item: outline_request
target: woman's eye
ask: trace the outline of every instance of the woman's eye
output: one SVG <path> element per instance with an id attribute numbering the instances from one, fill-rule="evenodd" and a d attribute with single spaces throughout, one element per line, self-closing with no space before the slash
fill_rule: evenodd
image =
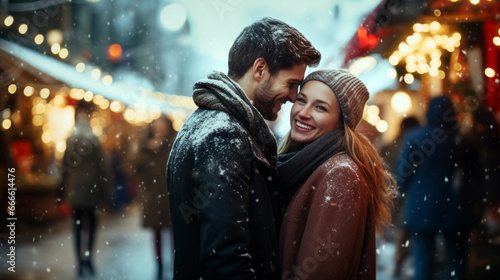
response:
<path id="1" fill-rule="evenodd" d="M 303 103 L 307 102 L 302 98 L 301 99 L 300 97 L 296 99 L 296 102 Z"/>
<path id="2" fill-rule="evenodd" d="M 318 109 L 322 111 L 326 111 L 325 112 L 328 110 L 323 106 L 317 106 Z"/>

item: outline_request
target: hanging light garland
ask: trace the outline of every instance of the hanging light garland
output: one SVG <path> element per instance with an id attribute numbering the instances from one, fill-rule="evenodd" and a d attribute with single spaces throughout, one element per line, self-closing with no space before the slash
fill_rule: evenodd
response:
<path id="1" fill-rule="evenodd" d="M 197 108 L 191 97 L 167 94 L 160 92 L 154 92 L 150 90 L 135 90 L 134 94 L 138 94 L 137 101 L 146 98 L 152 98 L 156 103 L 156 107 L 151 109 L 146 110 L 143 104 L 136 104 L 128 106 L 117 100 L 109 100 L 102 96 L 83 89 L 75 88 L 70 89 L 64 86 L 54 93 L 51 93 L 49 89 L 45 88 L 37 90 L 34 86 L 27 84 L 21 85 L 17 83 L 13 83 L 8 86 L 8 93 L 13 94 L 21 92 L 27 97 L 32 98 L 33 106 L 33 124 L 36 126 L 43 126 L 47 121 L 47 115 L 51 108 L 56 107 L 62 108 L 67 105 L 68 98 L 75 100 L 79 100 L 83 99 L 89 102 L 92 102 L 104 110 L 110 109 L 113 113 L 122 113 L 125 120 L 130 123 L 136 125 L 142 125 L 153 121 L 161 116 L 162 112 L 160 108 L 164 108 L 168 106 L 178 108 L 165 113 L 169 114 L 173 119 L 175 129 L 179 130 L 183 123 L 187 115 L 182 108 L 193 111 Z M 52 54 L 62 59 L 69 58 L 69 51 L 61 45 L 63 40 L 62 33 L 60 30 L 50 30 L 45 36 L 41 34 L 37 34 L 32 38 L 36 45 L 47 43 L 50 48 Z M 112 85 L 114 78 L 109 74 L 103 73 L 101 69 L 97 67 L 89 66 L 82 62 L 79 62 L 74 66 L 77 72 L 88 74 L 91 78 L 97 81 L 100 81 L 106 86 Z M 12 122 L 10 118 L 10 114 L 3 113 L 2 118 L 1 128 L 7 130 L 11 128 Z M 14 26 L 15 20 L 13 16 L 9 15 L 4 18 L 3 22 L 4 26 L 8 28 Z M 23 23 L 18 26 L 17 30 L 20 35 L 25 35 L 28 31 L 28 25 Z M 50 143 L 50 137 L 44 132 L 41 137 L 46 140 L 44 143 Z M 47 108 L 42 110 L 42 106 L 46 106 Z M 96 132 L 103 131 L 96 128 Z"/>
<path id="2" fill-rule="evenodd" d="M 169 115 L 173 123 L 173 127 L 176 131 L 180 130 L 187 116 L 186 110 L 193 111 L 197 108 L 191 97 L 168 94 L 149 90 L 126 87 L 138 101 L 132 105 L 127 105 L 118 100 L 110 100 L 101 95 L 79 88 L 69 88 L 65 86 L 49 89 L 45 87 L 38 87 L 27 82 L 14 80 L 6 89 L 11 95 L 20 94 L 30 98 L 32 108 L 31 113 L 33 126 L 40 130 L 40 139 L 45 145 L 53 147 L 56 158 L 60 158 L 66 149 L 65 140 L 69 131 L 73 127 L 74 103 L 83 99 L 96 105 L 102 110 L 93 115 L 90 122 L 93 131 L 104 143 L 107 139 L 106 128 L 110 124 L 109 113 L 121 114 L 125 121 L 133 125 L 141 126 L 159 118 L 163 113 Z M 48 44 L 50 51 L 55 57 L 63 60 L 69 57 L 69 50 L 62 45 L 63 39 L 61 30 L 51 30 L 46 35 L 36 34 L 32 39 L 36 45 Z M 101 82 L 105 86 L 111 86 L 114 81 L 112 75 L 105 73 L 99 68 L 91 65 L 87 65 L 83 62 L 79 62 L 74 65 L 76 71 L 88 76 L 97 82 Z M 5 130 L 11 129 L 13 124 L 19 122 L 20 115 L 8 107 L 0 112 L 0 129 Z M 7 16 L 3 21 L 6 28 L 14 28 L 15 19 L 11 16 Z M 29 26 L 22 23 L 17 29 L 20 35 L 27 36 Z M 153 100 L 155 104 L 147 108 L 144 102 L 139 101 L 146 99 Z M 108 111 L 108 117 L 104 117 Z"/>
<path id="3" fill-rule="evenodd" d="M 400 43 L 397 50 L 393 52 L 388 61 L 395 66 L 404 63 L 407 74 L 404 75 L 404 81 L 408 84 L 413 83 L 415 73 L 422 74 L 428 74 L 434 77 L 445 78 L 445 72 L 441 69 L 441 57 L 445 51 L 451 53 L 460 46 L 461 34 L 456 32 L 451 35 L 443 34 L 441 25 L 438 21 L 434 21 L 429 24 L 425 24 L 417 23 L 413 25 L 414 33 L 406 38 L 406 40 Z"/>

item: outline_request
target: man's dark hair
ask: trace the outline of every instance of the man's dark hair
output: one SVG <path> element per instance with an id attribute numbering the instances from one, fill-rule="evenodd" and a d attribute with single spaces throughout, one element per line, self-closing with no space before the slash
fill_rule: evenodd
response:
<path id="1" fill-rule="evenodd" d="M 263 18 L 244 28 L 233 44 L 229 52 L 228 68 L 229 68 L 228 76 L 234 79 L 238 79 L 242 77 L 253 64 L 256 59 L 262 57 L 266 62 L 272 75 L 283 69 L 289 69 L 296 65 L 304 63 L 309 66 L 317 66 L 321 58 L 321 54 L 298 30 L 279 20 L 268 18 Z"/>

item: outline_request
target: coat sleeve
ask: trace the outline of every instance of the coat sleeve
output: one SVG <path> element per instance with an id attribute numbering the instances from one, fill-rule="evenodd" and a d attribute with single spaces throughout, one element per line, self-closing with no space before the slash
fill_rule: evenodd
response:
<path id="1" fill-rule="evenodd" d="M 228 135 L 224 133 L 218 133 L 207 138 L 198 150 L 193 176 L 195 188 L 195 200 L 199 211 L 200 241 L 200 252 L 201 267 L 204 279 L 255 279 L 255 272 L 252 266 L 252 260 L 248 250 L 250 245 L 249 218 L 249 201 L 251 165 L 248 156 L 244 151 L 248 150 L 250 143 L 243 143 L 237 139 L 243 139 L 235 135 Z"/>
<path id="2" fill-rule="evenodd" d="M 357 269 L 361 258 L 367 214 L 367 200 L 362 194 L 360 185 L 365 183 L 355 171 L 348 167 L 338 167 L 329 171 L 317 184 L 310 200 L 308 215 L 296 262 L 294 274 L 301 279 L 307 275 L 308 279 L 353 279 L 352 273 L 358 273 Z M 291 273 L 284 271 L 283 278 L 285 279 Z"/>

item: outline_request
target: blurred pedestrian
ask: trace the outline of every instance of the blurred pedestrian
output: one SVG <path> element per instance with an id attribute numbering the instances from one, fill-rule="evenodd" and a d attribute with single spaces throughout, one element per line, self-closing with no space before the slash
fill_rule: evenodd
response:
<path id="1" fill-rule="evenodd" d="M 282 105 L 288 101 L 295 101 L 298 87 L 302 80 L 307 66 L 318 65 L 321 55 L 300 32 L 281 21 L 269 18 L 263 18 L 248 26 L 239 34 L 229 52 L 229 75 L 215 71 L 194 85 L 193 100 L 199 107 L 185 122 L 174 144 L 167 167 L 167 184 L 169 191 L 175 246 L 175 258 L 174 279 L 279 279 L 278 245 L 274 211 L 271 201 L 275 186 L 277 153 L 276 141 L 264 119 L 275 120 Z"/>
<path id="2" fill-rule="evenodd" d="M 454 187 L 453 183 L 457 164 L 457 140 L 458 126 L 452 102 L 447 97 L 441 96 L 431 100 L 427 113 L 427 124 L 421 128 L 415 129 L 407 133 L 404 146 L 398 162 L 397 173 L 397 179 L 401 194 L 406 197 L 406 203 L 404 209 L 404 227 L 412 233 L 411 239 L 412 243 L 411 251 L 415 268 L 414 279 L 433 279 L 433 264 L 436 253 L 435 243 L 437 236 L 441 233 L 444 239 L 448 264 L 448 275 L 453 279 L 465 279 L 467 230 L 462 223 L 461 217 L 466 211 L 462 205 L 462 197 L 460 191 Z"/>
<path id="3" fill-rule="evenodd" d="M 364 84 L 347 70 L 320 70 L 307 75 L 291 111 L 290 120 L 292 129 L 280 146 L 280 154 L 278 166 L 280 191 L 287 193 L 287 204 L 280 233 L 280 252 L 283 273 L 281 279 L 376 279 L 376 231 L 380 232 L 390 223 L 391 205 L 396 182 L 384 168 L 384 163 L 370 142 L 355 130 L 362 118 L 363 110 L 369 94 Z"/>
<path id="4" fill-rule="evenodd" d="M 66 142 L 66 150 L 64 154 L 62 164 L 64 168 L 61 183 L 61 192 L 59 197 L 68 202 L 72 210 L 75 246 L 78 274 L 80 276 L 84 275 L 86 269 L 93 275 L 95 274 L 95 269 L 92 261 L 93 251 L 96 235 L 98 220 L 97 208 L 111 201 L 111 189 L 108 168 L 105 153 L 98 138 L 93 132 L 89 124 L 90 117 L 93 110 L 93 105 L 82 100 L 76 104 L 75 111 L 75 127 Z M 83 249 L 82 232 L 87 232 L 86 241 L 87 248 Z M 85 224 L 88 230 L 84 231 Z"/>
<path id="5" fill-rule="evenodd" d="M 398 134 L 394 140 L 381 148 L 381 152 L 380 153 L 382 157 L 385 161 L 390 171 L 394 173 L 396 172 L 397 162 L 402 149 L 405 144 L 403 141 L 406 134 L 410 129 L 416 128 L 420 126 L 418 119 L 412 116 L 410 117 L 406 117 L 401 121 L 400 125 L 400 129 Z"/>
<path id="6" fill-rule="evenodd" d="M 153 121 L 148 127 L 147 134 L 142 144 L 139 148 L 139 153 L 137 159 L 137 175 L 138 175 L 142 192 L 140 195 L 141 199 L 141 205 L 143 216 L 142 225 L 147 228 L 151 228 L 153 232 L 153 243 L 155 251 L 157 266 L 157 275 L 160 280 L 163 276 L 162 237 L 162 230 L 167 230 L 170 238 L 172 237 L 169 204 L 166 183 L 166 177 L 165 170 L 169 155 L 175 135 L 171 120 L 164 115 Z M 173 252 L 168 252 L 172 255 L 167 259 L 173 260 Z M 169 239 L 171 249 L 173 246 L 173 241 Z"/>
<path id="7" fill-rule="evenodd" d="M 395 200 L 392 220 L 394 225 L 395 237 L 394 243 L 395 245 L 395 258 L 394 275 L 398 278 L 401 274 L 404 261 L 409 254 L 408 244 L 412 234 L 404 228 L 402 210 L 404 206 L 405 197 L 404 197 L 399 194 Z M 381 149 L 381 155 L 385 160 L 391 173 L 395 174 L 396 172 L 397 162 L 403 146 L 407 144 L 404 139 L 408 131 L 421 126 L 415 117 L 406 117 L 401 121 L 399 133 L 395 139 Z"/>

